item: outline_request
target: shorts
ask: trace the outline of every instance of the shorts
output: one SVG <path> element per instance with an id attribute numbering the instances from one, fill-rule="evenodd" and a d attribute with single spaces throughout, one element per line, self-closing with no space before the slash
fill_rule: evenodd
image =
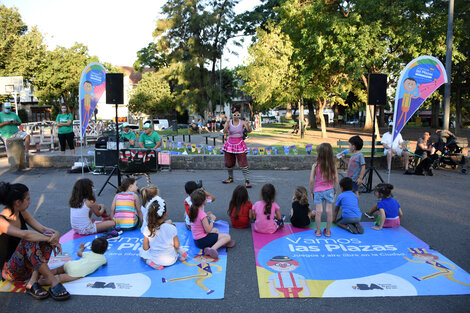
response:
<path id="1" fill-rule="evenodd" d="M 195 244 L 198 248 L 203 249 L 207 247 L 211 247 L 217 242 L 218 238 L 218 234 L 216 233 L 209 233 L 205 237 L 195 240 L 197 239 L 194 240 Z"/>
<path id="2" fill-rule="evenodd" d="M 355 192 L 353 191 L 358 191 L 359 189 L 359 187 L 356 182 L 353 182 L 353 187 L 352 191 Z"/>
<path id="3" fill-rule="evenodd" d="M 14 138 L 22 139 L 24 140 L 28 135 L 29 137 L 29 134 L 20 130 L 19 130 L 11 136 L 8 138 Z"/>
<path id="4" fill-rule="evenodd" d="M 238 166 L 241 168 L 248 167 L 247 154 L 245 153 L 239 153 L 237 154 L 226 152 L 224 154 L 224 159 L 225 165 L 227 168 L 231 168 L 235 166 L 236 162 L 238 162 Z"/>
<path id="5" fill-rule="evenodd" d="M 324 200 L 325 201 L 328 203 L 334 203 L 335 193 L 335 192 L 334 188 L 329 189 L 324 191 L 320 191 L 314 192 L 314 203 L 317 204 L 322 204 Z"/>
<path id="6" fill-rule="evenodd" d="M 347 218 L 339 217 L 336 222 L 338 224 L 349 224 L 360 223 L 361 219 L 361 217 L 355 217 L 357 218 L 351 217 L 353 218 Z"/>
<path id="7" fill-rule="evenodd" d="M 392 157 L 394 155 L 400 156 L 401 158 L 403 150 L 404 149 L 398 148 L 394 148 L 396 149 L 391 149 L 396 151 L 396 154 L 392 153 Z M 385 149 L 384 151 L 384 155 L 388 155 L 387 154 L 389 150 Z"/>
<path id="8" fill-rule="evenodd" d="M 91 223 L 86 226 L 85 228 L 81 229 L 74 229 L 75 233 L 79 234 L 80 235 L 86 235 L 98 233 L 97 232 L 96 224 L 91 222 Z"/>

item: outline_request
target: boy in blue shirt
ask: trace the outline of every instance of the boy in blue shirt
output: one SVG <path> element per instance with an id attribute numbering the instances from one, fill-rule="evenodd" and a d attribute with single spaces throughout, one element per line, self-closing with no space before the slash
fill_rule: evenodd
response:
<path id="1" fill-rule="evenodd" d="M 352 191 L 353 187 L 353 180 L 349 177 L 345 177 L 341 179 L 339 184 L 341 188 L 342 193 L 338 197 L 336 203 L 335 210 L 333 216 L 333 221 L 338 226 L 354 234 L 363 234 L 364 230 L 360 223 L 361 218 L 362 214 L 358 204 L 358 198 L 354 192 Z M 342 211 L 341 215 L 338 217 L 340 206 Z"/>

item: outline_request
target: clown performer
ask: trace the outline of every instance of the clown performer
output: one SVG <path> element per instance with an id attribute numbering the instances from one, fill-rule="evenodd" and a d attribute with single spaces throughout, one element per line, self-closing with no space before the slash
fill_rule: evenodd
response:
<path id="1" fill-rule="evenodd" d="M 402 100 L 401 109 L 401 114 L 398 120 L 397 126 L 401 124 L 400 123 L 403 119 L 403 125 L 406 123 L 407 119 L 407 114 L 410 109 L 411 101 L 412 99 L 416 99 L 420 96 L 416 93 L 418 92 L 413 92 L 416 88 L 417 87 L 417 83 L 415 79 L 411 78 L 406 78 L 403 84 L 403 86 L 406 91 L 403 96 Z"/>
<path id="2" fill-rule="evenodd" d="M 228 119 L 224 126 L 223 133 L 228 135 L 228 139 L 225 143 L 223 148 L 225 165 L 228 169 L 228 179 L 221 181 L 225 184 L 231 183 L 234 181 L 233 176 L 233 168 L 235 164 L 238 160 L 238 164 L 242 171 L 245 179 L 245 188 L 251 188 L 252 186 L 249 180 L 249 173 L 247 157 L 248 150 L 243 138 L 243 131 L 251 132 L 250 121 L 244 121 L 240 119 L 240 108 L 234 105 L 231 116 L 234 119 Z"/>
<path id="3" fill-rule="evenodd" d="M 198 271 L 197 275 L 193 275 L 184 277 L 168 279 L 162 277 L 162 283 L 173 282 L 188 280 L 192 279 L 196 279 L 196 284 L 206 292 L 207 296 L 215 291 L 206 287 L 203 283 L 203 281 L 213 276 L 212 269 L 210 263 L 216 262 L 220 259 L 215 259 L 209 256 L 210 255 L 205 255 L 203 250 L 201 250 L 200 253 L 193 258 L 196 262 L 199 262 L 199 264 L 191 264 L 184 261 L 182 263 L 189 266 L 198 266 Z M 216 264 L 211 265 L 218 268 L 217 273 L 222 272 L 222 267 Z"/>
<path id="4" fill-rule="evenodd" d="M 88 121 L 90 117 L 91 103 L 93 98 L 95 97 L 93 89 L 93 84 L 89 81 L 85 81 L 83 85 L 83 88 L 85 92 L 84 99 L 84 115 L 82 125 L 83 127 L 87 121 Z"/>
<path id="5" fill-rule="evenodd" d="M 282 296 L 285 298 L 299 298 L 301 291 L 303 297 L 307 297 L 312 296 L 305 279 L 302 275 L 293 273 L 294 270 L 298 268 L 299 264 L 297 261 L 293 260 L 286 256 L 276 256 L 266 263 L 270 268 L 278 273 L 273 274 L 268 278 L 271 296 L 276 297 Z"/>
<path id="6" fill-rule="evenodd" d="M 418 281 L 427 280 L 433 278 L 443 275 L 449 280 L 466 286 L 470 286 L 470 285 L 463 282 L 458 281 L 453 277 L 454 271 L 442 264 L 445 264 L 449 266 L 453 269 L 455 269 L 454 265 L 443 261 L 437 262 L 438 256 L 431 254 L 427 253 L 426 249 L 418 248 L 408 248 L 412 254 L 412 258 L 413 257 L 422 261 L 417 261 L 411 260 L 407 257 L 403 257 L 410 262 L 417 263 L 428 264 L 432 267 L 438 271 L 432 274 L 418 278 L 414 276 L 412 277 Z"/>

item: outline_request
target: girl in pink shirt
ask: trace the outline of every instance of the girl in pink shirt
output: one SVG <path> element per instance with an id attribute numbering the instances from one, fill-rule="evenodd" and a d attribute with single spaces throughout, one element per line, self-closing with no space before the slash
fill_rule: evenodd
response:
<path id="1" fill-rule="evenodd" d="M 191 231 L 196 246 L 201 249 L 204 249 L 204 254 L 216 259 L 218 258 L 218 254 L 217 249 L 223 246 L 231 248 L 235 245 L 235 241 L 231 239 L 230 234 L 221 234 L 218 229 L 213 226 L 216 218 L 214 214 L 210 213 L 209 216 L 204 212 L 204 206 L 206 202 L 206 193 L 200 188 L 191 193 L 191 206 L 189 210 L 189 217 L 191 224 Z"/>
<path id="2" fill-rule="evenodd" d="M 332 146 L 328 143 L 322 143 L 317 148 L 317 160 L 315 164 L 313 164 L 310 177 L 310 191 L 313 196 L 316 208 L 315 221 L 317 229 L 315 231 L 315 235 L 320 238 L 322 234 L 321 229 L 321 220 L 323 209 L 323 202 L 326 202 L 327 222 L 327 226 L 322 233 L 327 237 L 331 237 L 331 226 L 333 218 L 332 209 L 335 198 L 335 190 L 334 188 L 337 184 L 337 175 L 335 159 L 334 158 Z"/>
<path id="3" fill-rule="evenodd" d="M 264 201 L 259 201 L 255 203 L 252 210 L 253 218 L 257 218 L 254 224 L 254 228 L 256 232 L 265 233 L 273 233 L 279 228 L 283 226 L 283 218 L 280 212 L 279 207 L 274 201 L 276 192 L 274 186 L 268 183 L 263 186 L 261 190 L 261 197 Z"/>

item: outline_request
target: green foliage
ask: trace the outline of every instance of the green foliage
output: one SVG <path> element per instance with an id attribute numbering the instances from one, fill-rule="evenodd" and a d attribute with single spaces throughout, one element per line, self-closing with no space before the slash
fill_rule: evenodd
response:
<path id="1" fill-rule="evenodd" d="M 158 72 L 146 72 L 143 76 L 137 87 L 133 92 L 129 101 L 129 108 L 131 112 L 138 113 L 142 112 L 152 116 L 163 113 L 167 113 L 173 109 L 173 103 L 171 98 L 170 87 L 164 77 Z"/>

